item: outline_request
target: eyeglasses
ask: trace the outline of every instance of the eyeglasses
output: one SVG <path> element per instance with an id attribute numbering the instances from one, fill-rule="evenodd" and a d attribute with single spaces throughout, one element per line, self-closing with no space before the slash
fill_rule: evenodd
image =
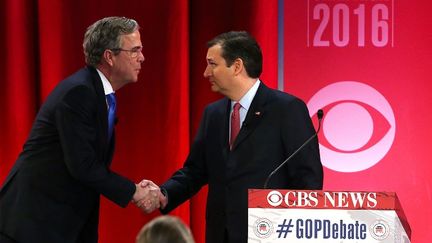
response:
<path id="1" fill-rule="evenodd" d="M 127 50 L 129 49 L 115 48 L 110 50 L 114 51 L 118 51 L 116 52 L 123 51 L 124 51 L 129 53 L 131 58 L 134 58 L 138 57 L 139 54 L 143 52 L 142 51 L 143 47 L 141 46 L 137 47 L 135 47 L 131 49 Z"/>

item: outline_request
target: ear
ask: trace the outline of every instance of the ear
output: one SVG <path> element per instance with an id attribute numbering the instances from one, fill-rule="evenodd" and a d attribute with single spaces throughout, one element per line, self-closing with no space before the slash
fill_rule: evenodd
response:
<path id="1" fill-rule="evenodd" d="M 238 58 L 237 58 L 232 65 L 233 65 L 234 69 L 234 73 L 235 75 L 239 75 L 244 69 L 244 64 L 242 59 Z"/>
<path id="2" fill-rule="evenodd" d="M 103 58 L 108 65 L 112 67 L 113 66 L 113 62 L 114 54 L 111 50 L 106 49 L 103 54 Z"/>

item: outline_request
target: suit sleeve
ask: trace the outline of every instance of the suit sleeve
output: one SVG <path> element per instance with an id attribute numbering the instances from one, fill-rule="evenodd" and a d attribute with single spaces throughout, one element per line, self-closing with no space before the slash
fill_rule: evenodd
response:
<path id="1" fill-rule="evenodd" d="M 59 138 L 64 154 L 64 159 L 67 167 L 70 173 L 78 182 L 86 185 L 124 208 L 129 203 L 135 191 L 135 184 L 129 180 L 111 171 L 108 167 L 108 162 L 102 160 L 108 156 L 104 156 L 107 145 L 100 140 L 100 124 L 98 119 L 97 100 L 96 94 L 89 88 L 85 86 L 78 86 L 68 92 L 56 108 L 55 118 L 59 134 Z"/>
<path id="2" fill-rule="evenodd" d="M 286 168 L 289 176 L 290 188 L 295 189 L 322 189 L 323 185 L 323 170 L 320 158 L 318 142 L 318 138 L 315 138 L 295 156 Z M 316 132 L 311 121 L 307 107 L 304 102 L 296 98 L 288 104 L 288 108 L 283 116 L 284 123 L 285 125 L 282 130 L 284 143 L 287 151 L 292 151 L 291 153 L 297 149 Z"/>
<path id="3" fill-rule="evenodd" d="M 167 213 L 174 209 L 179 205 L 190 198 L 198 192 L 202 186 L 208 183 L 208 179 L 205 154 L 205 149 L 206 125 L 207 121 L 206 116 L 207 112 L 205 110 L 203 119 L 201 121 L 199 129 L 193 143 L 189 154 L 182 169 L 174 173 L 172 177 L 161 186 L 161 189 L 167 193 L 168 199 L 168 205 L 160 212 Z"/>

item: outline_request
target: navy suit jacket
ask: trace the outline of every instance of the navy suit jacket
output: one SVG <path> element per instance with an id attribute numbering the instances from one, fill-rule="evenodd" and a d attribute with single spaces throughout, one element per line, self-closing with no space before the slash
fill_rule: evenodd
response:
<path id="1" fill-rule="evenodd" d="M 136 187 L 133 182 L 109 170 L 114 148 L 114 138 L 108 143 L 107 134 L 107 107 L 101 79 L 94 68 L 86 67 L 62 81 L 51 93 L 39 111 L 34 122 L 32 129 L 23 149 L 0 191 L 0 233 L 22 243 L 30 242 L 34 243 L 41 242 L 48 243 L 97 242 L 99 206 L 99 198 L 101 194 L 121 206 L 125 207 L 131 199 Z"/>
<path id="2" fill-rule="evenodd" d="M 233 243 L 247 242 L 248 222 L 247 216 L 248 202 L 247 194 L 249 188 L 262 188 L 267 176 L 308 139 L 315 132 L 306 106 L 303 101 L 293 96 L 267 87 L 261 83 L 253 100 L 232 150 L 229 149 L 229 138 L 230 100 L 225 98 L 211 104 L 206 107 L 198 132 L 183 168 L 178 171 L 165 183 L 161 186 L 168 196 L 168 204 L 162 212 L 167 213 L 197 193 L 202 186 L 208 184 L 208 192 L 206 216 L 206 243 L 219 243 L 224 242 L 224 238 Z M 291 160 L 270 180 L 269 188 L 297 189 L 322 189 L 323 181 L 323 172 L 320 160 L 317 138 L 315 139 Z"/>

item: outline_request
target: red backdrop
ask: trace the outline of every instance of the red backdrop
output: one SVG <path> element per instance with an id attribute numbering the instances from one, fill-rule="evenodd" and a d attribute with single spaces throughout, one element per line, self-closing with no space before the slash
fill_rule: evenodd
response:
<path id="1" fill-rule="evenodd" d="M 161 184 L 182 164 L 187 155 L 190 141 L 195 134 L 204 106 L 220 97 L 210 91 L 208 81 L 202 77 L 205 66 L 206 42 L 219 33 L 231 30 L 247 30 L 257 37 L 264 52 L 264 72 L 261 77 L 267 85 L 277 88 L 278 24 L 278 2 L 254 0 L 243 1 L 221 0 L 217 1 L 183 0 L 157 1 L 138 0 L 122 1 L 116 0 L 74 1 L 24 0 L 1 0 L 0 5 L 0 47 L 4 56 L 0 62 L 0 73 L 4 75 L 0 92 L 0 183 L 4 180 L 15 160 L 27 136 L 37 110 L 47 95 L 59 81 L 84 65 L 82 40 L 86 27 L 101 17 L 114 15 L 135 18 L 140 24 L 145 57 L 138 83 L 124 87 L 118 93 L 119 124 L 116 128 L 118 139 L 113 169 L 135 181 L 147 178 Z M 414 3 L 399 1 L 393 4 L 395 15 L 391 22 L 394 33 L 393 46 L 376 47 L 369 44 L 370 35 L 365 34 L 365 47 L 359 47 L 352 44 L 342 47 L 317 47 L 308 42 L 307 27 L 312 38 L 320 22 L 307 14 L 313 14 L 305 1 L 284 1 L 284 90 L 298 95 L 307 102 L 320 90 L 337 81 L 357 81 L 369 85 L 386 98 L 394 113 L 396 126 L 394 140 L 391 147 L 382 160 L 374 166 L 360 172 L 340 172 L 330 169 L 325 170 L 325 189 L 380 190 L 396 191 L 401 199 L 411 225 L 415 242 L 429 242 L 431 238 L 426 234 L 432 230 L 423 215 L 432 215 L 427 206 L 431 203 L 431 170 L 427 158 L 427 140 L 431 132 L 426 123 L 431 115 L 426 111 L 432 101 L 426 92 L 431 89 L 427 81 L 426 67 L 430 65 L 431 49 L 428 45 L 431 39 L 426 0 Z M 133 242 L 140 227 L 159 213 L 144 215 L 132 205 L 122 209 L 103 198 L 101 210 L 100 242 Z M 190 224 L 197 242 L 203 242 L 205 219 L 205 189 L 189 202 L 173 212 Z M 331 122 L 327 125 L 327 145 L 332 143 Z M 328 26 L 322 36 L 322 40 L 331 39 Z M 366 17 L 365 25 L 370 26 L 370 17 Z M 383 1 L 386 6 L 393 1 Z M 370 16 L 367 9 L 364 16 Z M 326 111 L 332 111 L 328 105 Z"/>
<path id="2" fill-rule="evenodd" d="M 323 108 L 326 114 L 323 120 L 323 129 L 320 135 L 320 151 L 325 170 L 324 190 L 360 190 L 393 191 L 397 193 L 412 229 L 412 242 L 431 242 L 432 225 L 430 221 L 432 196 L 431 186 L 432 170 L 429 147 L 432 130 L 428 124 L 432 117 L 429 111 L 432 104 L 430 92 L 432 86 L 428 73 L 431 67 L 432 47 L 432 23 L 429 16 L 431 1 L 367 0 L 306 0 L 294 5 L 286 3 L 284 10 L 284 60 L 285 90 L 296 94 L 307 102 L 312 116 L 316 117 L 317 108 Z"/>

